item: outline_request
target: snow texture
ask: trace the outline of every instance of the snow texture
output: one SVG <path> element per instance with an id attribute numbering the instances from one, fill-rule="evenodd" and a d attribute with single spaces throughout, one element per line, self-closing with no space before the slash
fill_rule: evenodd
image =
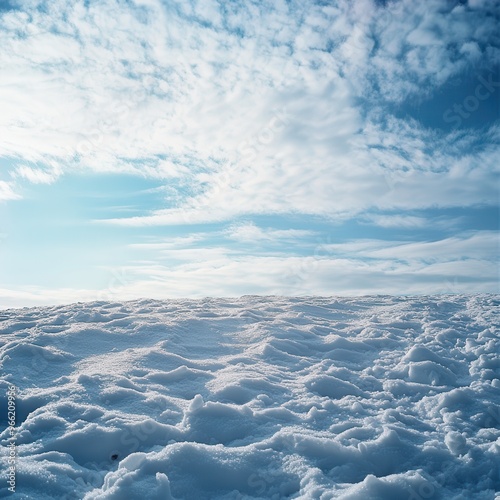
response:
<path id="1" fill-rule="evenodd" d="M 1 378 L 0 391 L 2 462 L 0 496 L 24 499 L 146 500 L 165 499 L 328 499 L 363 500 L 494 499 L 500 497 L 500 396 L 499 295 L 429 297 L 291 298 L 249 296 L 233 299 L 77 303 L 65 306 L 0 311 Z M 14 495 L 7 490 L 7 389 L 13 383 L 17 388 L 17 486 Z"/>

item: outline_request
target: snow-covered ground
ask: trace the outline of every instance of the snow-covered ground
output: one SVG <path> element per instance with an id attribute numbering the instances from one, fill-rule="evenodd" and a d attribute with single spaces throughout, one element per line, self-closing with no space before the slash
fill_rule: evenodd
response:
<path id="1" fill-rule="evenodd" d="M 240 299 L 219 299 L 160 301 L 145 300 L 122 303 L 95 303 L 0 311 L 1 366 L 0 391 L 2 463 L 0 497 L 34 499 L 250 499 L 261 498 L 421 500 L 426 499 L 493 499 L 500 496 L 500 388 L 499 295 L 476 296 L 325 298 L 244 297 Z M 9 492 L 7 478 L 10 436 L 7 417 L 8 388 L 16 385 L 17 425 L 14 436 L 17 449 L 15 493 Z"/>

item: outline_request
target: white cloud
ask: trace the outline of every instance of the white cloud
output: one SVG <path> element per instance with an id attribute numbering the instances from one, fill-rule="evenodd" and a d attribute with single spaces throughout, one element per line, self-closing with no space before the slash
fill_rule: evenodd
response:
<path id="1" fill-rule="evenodd" d="M 135 243 L 128 245 L 132 248 L 154 250 L 166 250 L 190 248 L 194 245 L 205 240 L 208 235 L 205 233 L 198 233 L 192 234 L 182 237 L 176 237 L 159 241 L 155 241 L 143 243 Z"/>
<path id="2" fill-rule="evenodd" d="M 368 222 L 381 227 L 390 228 L 396 227 L 405 228 L 412 228 L 425 227 L 429 222 L 426 218 L 407 215 L 367 215 L 364 219 Z"/>
<path id="3" fill-rule="evenodd" d="M 257 226 L 253 223 L 250 222 L 231 226 L 226 232 L 227 237 L 240 242 L 249 243 L 255 242 L 290 241 L 298 240 L 311 237 L 317 234 L 313 231 L 292 229 L 280 230 L 269 228 L 262 228 Z"/>
<path id="4" fill-rule="evenodd" d="M 371 58 L 369 66 L 354 65 L 351 73 L 356 79 L 366 86 L 366 80 L 374 79 L 378 82 L 380 92 L 384 98 L 399 101 L 412 94 L 423 94 L 432 92 L 436 85 L 440 85 L 475 61 L 478 56 L 473 52 L 464 52 L 462 59 L 456 56 L 456 46 L 460 47 L 464 42 L 478 42 L 484 46 L 489 46 L 496 30 L 492 12 L 495 8 L 492 4 L 487 8 L 472 10 L 464 6 L 453 7 L 450 3 L 438 1 L 430 3 L 403 1 L 401 2 L 389 2 L 384 15 L 375 14 L 374 22 L 370 27 L 372 36 L 378 40 L 377 49 Z M 490 55 L 485 54 L 487 65 L 491 65 L 495 58 L 493 52 L 499 53 L 497 46 Z"/>
<path id="5" fill-rule="evenodd" d="M 23 178 L 35 184 L 50 184 L 54 182 L 59 176 L 61 172 L 61 168 L 54 168 L 51 170 L 42 169 L 38 168 L 34 168 L 27 165 L 22 165 L 17 167 L 13 176 Z"/>
<path id="6" fill-rule="evenodd" d="M 494 263 L 498 256 L 499 235 L 497 231 L 485 231 L 466 232 L 452 237 L 434 241 L 412 242 L 381 240 L 359 240 L 345 243 L 324 245 L 325 250 L 333 255 L 353 255 L 359 258 L 368 258 L 392 261 L 397 260 L 431 262 L 442 262 L 476 258 Z"/>
<path id="7" fill-rule="evenodd" d="M 0 201 L 3 201 L 20 199 L 22 197 L 17 193 L 15 192 L 11 183 L 4 181 L 0 180 Z"/>
<path id="8" fill-rule="evenodd" d="M 424 229 L 431 228 L 440 230 L 444 230 L 448 232 L 452 230 L 458 230 L 466 219 L 462 216 L 453 217 L 449 215 L 431 216 L 426 217 L 422 216 L 391 214 L 375 214 L 367 213 L 358 219 L 360 223 L 387 228 L 401 228 L 410 229 L 415 228 Z"/>

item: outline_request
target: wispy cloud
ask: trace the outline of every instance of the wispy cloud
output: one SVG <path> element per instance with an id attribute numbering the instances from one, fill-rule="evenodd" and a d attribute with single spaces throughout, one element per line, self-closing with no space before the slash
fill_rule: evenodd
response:
<path id="1" fill-rule="evenodd" d="M 228 238 L 244 243 L 264 241 L 291 241 L 303 239 L 314 236 L 317 232 L 308 230 L 289 229 L 281 230 L 270 228 L 262 228 L 251 222 L 231 226 L 225 233 Z"/>
<path id="2" fill-rule="evenodd" d="M 12 200 L 19 199 L 20 195 L 15 192 L 13 187 L 11 183 L 4 181 L 0 181 L 0 201 Z"/>
<path id="3" fill-rule="evenodd" d="M 483 259 L 494 263 L 498 252 L 498 231 L 473 231 L 448 238 L 431 241 L 410 242 L 383 240 L 359 240 L 344 243 L 325 245 L 331 252 L 340 255 L 354 255 L 360 258 L 369 258 L 393 260 L 406 260 L 439 261 L 473 259 Z"/>
<path id="4" fill-rule="evenodd" d="M 32 183 L 37 184 L 50 184 L 54 182 L 59 176 L 61 172 L 61 168 L 52 168 L 51 170 L 36 168 L 26 165 L 22 165 L 17 167 L 14 173 L 14 177 L 19 177 L 27 180 Z"/>
<path id="5" fill-rule="evenodd" d="M 421 228 L 426 226 L 429 222 L 427 218 L 408 215 L 384 215 L 370 214 L 365 217 L 366 222 L 382 227 L 389 228 Z"/>

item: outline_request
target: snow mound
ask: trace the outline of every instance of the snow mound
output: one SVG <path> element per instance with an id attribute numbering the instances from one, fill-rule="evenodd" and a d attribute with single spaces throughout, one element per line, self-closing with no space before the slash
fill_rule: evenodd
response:
<path id="1" fill-rule="evenodd" d="M 500 497 L 500 345 L 499 295 L 427 297 L 299 298 L 263 297 L 163 301 L 143 300 L 124 303 L 95 303 L 2 311 L 0 318 L 0 413 L 2 446 L 0 496 L 24 499 L 132 500 L 137 499 L 334 499 L 355 500 L 494 499 Z M 9 432 L 7 424 L 7 390 L 16 385 L 16 493 L 10 494 L 7 483 Z"/>

